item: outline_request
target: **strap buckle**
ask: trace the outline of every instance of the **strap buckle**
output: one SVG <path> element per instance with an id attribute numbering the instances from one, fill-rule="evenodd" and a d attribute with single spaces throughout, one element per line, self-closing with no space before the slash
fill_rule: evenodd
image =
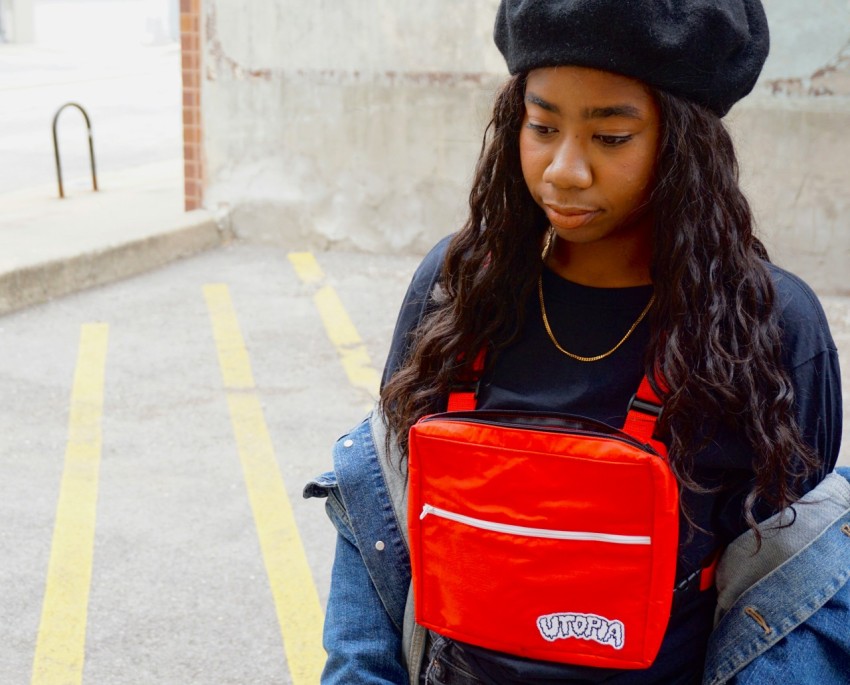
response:
<path id="1" fill-rule="evenodd" d="M 480 388 L 480 379 L 464 381 L 462 380 L 456 381 L 450 384 L 449 392 L 452 394 L 457 393 L 472 394 L 477 400 Z"/>
<path id="2" fill-rule="evenodd" d="M 657 420 L 660 420 L 663 412 L 663 406 L 639 398 L 636 392 L 631 398 L 628 405 L 627 412 L 635 411 L 652 416 Z"/>

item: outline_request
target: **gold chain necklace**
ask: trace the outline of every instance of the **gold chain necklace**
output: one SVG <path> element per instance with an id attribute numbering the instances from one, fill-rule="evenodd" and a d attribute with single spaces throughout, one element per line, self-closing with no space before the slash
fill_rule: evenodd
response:
<path id="1" fill-rule="evenodd" d="M 653 294 L 646 306 L 625 334 L 613 348 L 606 352 L 596 356 L 586 357 L 575 354 L 563 348 L 558 342 L 554 335 L 548 320 L 544 301 L 543 288 L 543 276 L 541 272 L 538 283 L 538 290 L 542 316 L 544 326 L 550 339 L 556 348 L 562 353 L 575 360 L 582 362 L 593 362 L 601 360 L 608 357 L 618 350 L 626 341 L 649 312 L 655 301 L 655 294 Z"/>

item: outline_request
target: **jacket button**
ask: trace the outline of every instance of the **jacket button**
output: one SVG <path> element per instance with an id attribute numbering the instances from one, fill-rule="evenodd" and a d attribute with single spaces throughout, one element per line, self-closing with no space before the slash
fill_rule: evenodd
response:
<path id="1" fill-rule="evenodd" d="M 385 543 L 380 540 L 375 543 L 375 549 L 379 551 L 383 551 L 385 548 Z"/>
<path id="2" fill-rule="evenodd" d="M 438 678 L 442 678 L 443 674 L 443 667 L 441 662 L 437 658 L 433 662 L 433 675 Z"/>
<path id="3" fill-rule="evenodd" d="M 347 448 L 348 448 L 352 447 L 354 443 L 353 440 L 349 439 L 348 439 L 343 442 L 343 446 Z"/>

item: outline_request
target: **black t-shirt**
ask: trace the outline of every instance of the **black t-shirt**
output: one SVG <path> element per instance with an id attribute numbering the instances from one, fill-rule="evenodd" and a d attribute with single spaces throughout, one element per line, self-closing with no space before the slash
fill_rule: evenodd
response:
<path id="1" fill-rule="evenodd" d="M 649 332 L 648 321 L 642 322 L 624 344 L 610 357 L 591 363 L 573 360 L 555 348 L 544 327 L 536 290 L 527 302 L 525 321 L 518 338 L 496 356 L 479 389 L 478 408 L 558 411 L 585 416 L 622 427 L 628 404 L 640 383 Z M 840 447 L 842 412 L 838 356 L 821 305 L 809 287 L 798 278 L 770 264 L 782 330 L 783 358 L 795 391 L 797 419 L 804 437 L 822 459 L 822 467 L 807 485 L 809 490 L 834 467 Z M 715 593 L 708 591 L 674 610 L 659 655 L 651 668 L 643 671 L 616 671 L 532 661 L 464 645 L 465 658 L 483 681 L 501 684 L 606 683 L 610 685 L 637 685 L 674 682 L 690 673 L 698 677 L 713 618 Z M 683 493 L 681 503 L 697 527 L 692 527 L 682 518 L 677 577 L 682 578 L 695 571 L 714 549 L 731 541 L 746 529 L 741 506 L 753 479 L 752 452 L 742 434 L 721 426 L 706 449 L 695 455 L 693 477 L 698 483 L 720 488 L 708 494 Z M 595 356 L 612 348 L 635 321 L 650 299 L 653 287 L 593 288 L 568 281 L 544 268 L 543 283 L 547 315 L 555 338 L 566 349 L 581 356 Z M 402 305 L 384 375 L 385 381 L 399 368 L 410 346 L 412 334 L 428 310 L 432 290 L 437 282 L 448 242 L 446 238 L 433 249 L 418 268 Z M 710 422 L 712 417 L 693 417 Z"/>

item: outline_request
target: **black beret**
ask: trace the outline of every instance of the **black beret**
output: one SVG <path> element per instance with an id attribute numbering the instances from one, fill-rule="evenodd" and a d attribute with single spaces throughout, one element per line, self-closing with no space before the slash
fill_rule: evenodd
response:
<path id="1" fill-rule="evenodd" d="M 722 117 L 740 99 L 749 93 L 755 84 L 769 51 L 769 30 L 761 0 L 501 0 L 494 29 L 495 42 L 505 58 L 510 72 L 515 74 L 541 67 L 565 65 L 584 66 L 626 75 L 703 105 Z"/>

